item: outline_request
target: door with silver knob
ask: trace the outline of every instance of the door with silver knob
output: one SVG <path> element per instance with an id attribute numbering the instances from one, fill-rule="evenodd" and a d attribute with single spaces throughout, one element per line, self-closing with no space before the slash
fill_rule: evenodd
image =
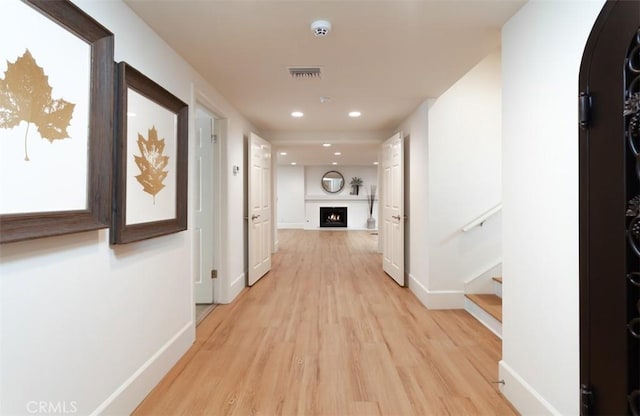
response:
<path id="1" fill-rule="evenodd" d="M 403 219 L 404 213 L 404 162 L 403 139 L 402 133 L 398 133 L 383 143 L 381 152 L 382 160 L 382 214 L 383 270 L 401 286 L 405 286 L 404 261 L 404 223 Z"/>
<path id="2" fill-rule="evenodd" d="M 248 233 L 248 286 L 253 285 L 270 270 L 271 266 L 271 186 L 271 144 L 251 132 L 249 139 L 248 166 L 248 212 L 249 216 Z"/>

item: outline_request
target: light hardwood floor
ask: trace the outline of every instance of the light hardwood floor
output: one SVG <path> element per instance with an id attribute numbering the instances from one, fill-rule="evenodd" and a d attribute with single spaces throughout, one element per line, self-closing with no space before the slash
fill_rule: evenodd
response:
<path id="1" fill-rule="evenodd" d="M 481 415 L 516 415 L 491 381 L 497 380 L 497 365 L 501 349 L 501 341 L 464 311 L 429 311 L 406 289 L 400 287 L 381 271 L 381 257 L 375 253 L 378 238 L 365 232 L 280 230 L 280 251 L 273 256 L 273 269 L 253 287 L 244 291 L 231 305 L 220 305 L 198 326 L 196 343 L 137 409 L 135 415 Z"/>

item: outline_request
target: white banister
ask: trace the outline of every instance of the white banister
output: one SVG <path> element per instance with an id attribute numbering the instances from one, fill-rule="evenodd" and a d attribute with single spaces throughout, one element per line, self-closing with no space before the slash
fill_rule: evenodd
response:
<path id="1" fill-rule="evenodd" d="M 486 220 L 498 212 L 502 209 L 502 203 L 498 204 L 478 217 L 470 222 L 462 228 L 462 232 L 467 232 L 477 226 L 482 226 Z"/>

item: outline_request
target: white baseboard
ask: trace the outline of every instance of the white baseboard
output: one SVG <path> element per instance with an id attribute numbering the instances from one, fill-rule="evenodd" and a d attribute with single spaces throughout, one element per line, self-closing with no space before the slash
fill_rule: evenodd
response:
<path id="1" fill-rule="evenodd" d="M 311 231 L 363 231 L 378 232 L 378 229 L 373 229 L 353 227 L 308 227 L 304 230 Z"/>
<path id="2" fill-rule="evenodd" d="M 520 414 L 527 415 L 560 415 L 561 413 L 550 404 L 509 366 L 503 359 L 499 363 L 499 379 L 505 381 L 504 385 L 500 385 L 500 389 L 502 393 L 512 404 Z"/>
<path id="3" fill-rule="evenodd" d="M 246 276 L 244 272 L 231 282 L 229 289 L 229 297 L 227 303 L 231 303 L 240 293 L 245 288 L 246 284 Z"/>
<path id="4" fill-rule="evenodd" d="M 481 308 L 475 303 L 469 299 L 465 297 L 464 300 L 464 309 L 473 316 L 481 323 L 497 336 L 502 339 L 502 323 L 500 322 L 488 313 Z"/>
<path id="5" fill-rule="evenodd" d="M 186 325 L 151 357 L 130 377 L 120 386 L 96 409 L 90 414 L 94 415 L 120 415 L 131 414 L 142 401 L 170 370 L 192 345 L 195 340 L 195 325 L 193 320 Z"/>
<path id="6" fill-rule="evenodd" d="M 278 223 L 277 229 L 304 229 L 306 225 L 305 223 Z"/>
<path id="7" fill-rule="evenodd" d="M 464 293 L 461 291 L 431 291 L 428 289 L 411 274 L 409 274 L 409 288 L 428 309 L 464 309 Z"/>

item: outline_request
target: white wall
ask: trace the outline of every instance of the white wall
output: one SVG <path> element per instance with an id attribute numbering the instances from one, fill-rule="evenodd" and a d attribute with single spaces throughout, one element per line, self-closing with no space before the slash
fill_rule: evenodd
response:
<path id="1" fill-rule="evenodd" d="M 304 228 L 306 223 L 305 218 L 305 170 L 304 166 L 277 166 L 277 186 L 278 228 Z"/>
<path id="2" fill-rule="evenodd" d="M 428 205 L 429 201 L 428 188 L 429 169 L 428 126 L 428 108 L 430 101 L 426 100 L 398 127 L 397 131 L 402 131 L 406 145 L 409 149 L 408 156 L 405 160 L 405 164 L 409 163 L 410 169 L 409 174 L 405 176 L 405 186 L 409 185 L 405 192 L 406 197 L 408 193 L 408 203 L 405 202 L 405 214 L 408 218 L 407 223 L 408 235 L 405 235 L 405 251 L 409 255 L 405 257 L 409 260 L 405 265 L 405 273 L 409 275 L 408 284 L 409 289 L 425 303 L 428 284 L 430 254 L 428 248 Z"/>
<path id="3" fill-rule="evenodd" d="M 348 224 L 347 229 L 358 230 L 367 229 L 367 220 L 369 216 L 369 209 L 367 199 L 371 184 L 377 186 L 378 175 L 376 166 L 306 166 L 305 171 L 305 213 L 306 229 L 320 229 L 319 207 L 344 206 L 348 208 Z M 345 187 L 339 192 L 334 194 L 328 193 L 322 188 L 321 183 L 322 176 L 327 172 L 333 170 L 339 171 L 345 179 Z M 364 184 L 360 187 L 358 195 L 350 195 L 353 190 L 350 184 L 353 177 L 360 177 Z M 377 194 L 373 209 L 373 215 L 377 229 L 378 223 L 378 207 L 379 189 Z"/>
<path id="4" fill-rule="evenodd" d="M 578 141 L 577 106 L 579 66 L 586 40 L 604 1 L 557 2 L 530 1 L 506 23 L 502 31 L 503 64 L 503 358 L 500 364 L 500 377 L 506 381 L 503 392 L 522 414 L 579 414 L 579 315 L 578 254 Z"/>
<path id="5" fill-rule="evenodd" d="M 348 229 L 359 230 L 367 229 L 367 220 L 369 216 L 367 197 L 371 185 L 377 185 L 377 166 L 277 166 L 278 205 L 278 228 L 294 228 L 319 229 L 319 206 L 346 206 L 348 210 Z M 321 178 L 326 172 L 332 170 L 338 171 L 345 177 L 345 186 L 341 191 L 335 194 L 327 193 L 321 186 Z M 363 179 L 363 184 L 360 188 L 359 195 L 350 195 L 352 189 L 349 184 L 353 176 L 357 176 Z M 377 226 L 378 210 L 377 197 L 374 203 L 373 216 Z"/>
<path id="6" fill-rule="evenodd" d="M 500 53 L 496 52 L 486 57 L 443 94 L 434 101 L 429 110 L 429 233 L 430 269 L 429 290 L 435 293 L 445 291 L 445 296 L 450 297 L 451 290 L 459 293 L 457 302 L 461 302 L 465 280 L 476 277 L 499 262 L 501 255 L 501 215 L 497 214 L 486 221 L 483 227 L 477 227 L 465 233 L 461 231 L 462 227 L 501 202 L 501 104 Z M 451 307 L 461 307 L 453 303 Z"/>
<path id="7" fill-rule="evenodd" d="M 32 401 L 66 402 L 68 409 L 73 401 L 78 414 L 96 413 L 129 414 L 194 341 L 193 295 L 191 267 L 191 232 L 187 231 L 132 244 L 110 247 L 107 229 L 71 235 L 3 245 L 0 254 L 0 304 L 1 324 L 0 357 L 0 414 L 27 414 L 27 404 Z M 243 175 L 231 176 L 230 171 L 233 164 L 244 165 L 243 136 L 251 128 L 225 100 L 121 2 L 101 2 L 78 0 L 80 6 L 115 34 L 115 59 L 127 61 L 194 108 L 196 98 L 230 121 L 227 138 L 221 146 L 223 154 L 222 178 L 223 222 L 224 246 L 218 301 L 229 302 L 244 285 L 244 263 L 241 256 L 231 255 L 243 251 L 245 235 L 233 231 L 243 227 Z"/>
<path id="8" fill-rule="evenodd" d="M 501 214 L 492 217 L 482 226 L 463 234 L 460 228 L 501 202 L 501 101 L 500 54 L 496 51 L 480 62 L 437 99 L 426 102 L 400 127 L 408 136 L 410 144 L 410 199 L 409 286 L 428 308 L 463 308 L 464 282 L 478 276 L 501 261 Z"/>

